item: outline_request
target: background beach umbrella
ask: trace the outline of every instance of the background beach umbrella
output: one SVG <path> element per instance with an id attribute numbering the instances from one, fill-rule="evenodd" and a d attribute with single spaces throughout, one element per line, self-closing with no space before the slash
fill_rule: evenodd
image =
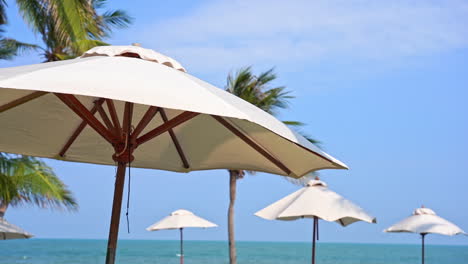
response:
<path id="1" fill-rule="evenodd" d="M 421 235 L 422 243 L 422 263 L 424 264 L 425 252 L 425 236 L 428 234 L 438 234 L 451 236 L 459 234 L 466 234 L 463 230 L 454 224 L 436 215 L 434 211 L 428 208 L 424 208 L 424 206 L 415 210 L 411 216 L 407 218 L 384 230 L 384 232 L 393 232 L 402 233 L 400 232 L 418 233 Z"/>
<path id="2" fill-rule="evenodd" d="M 17 239 L 31 238 L 33 235 L 14 225 L 8 222 L 2 217 L 0 217 L 0 240 Z"/>
<path id="3" fill-rule="evenodd" d="M 318 220 L 321 219 L 332 222 L 336 222 L 342 226 L 346 226 L 358 221 L 363 221 L 371 223 L 376 223 L 376 219 L 365 212 L 363 209 L 327 188 L 327 184 L 317 178 L 314 180 L 309 181 L 305 187 L 293 193 L 255 213 L 255 215 L 268 220 L 293 220 L 305 218 L 313 218 L 313 234 L 312 257 L 312 263 L 315 263 L 315 243 L 318 238 Z"/>
<path id="4" fill-rule="evenodd" d="M 346 165 L 325 153 L 272 116 L 236 97 L 188 74 L 177 61 L 153 51 L 133 46 L 106 46 L 91 49 L 80 58 L 70 60 L 0 69 L 0 151 L 71 161 L 113 165 L 117 164 L 117 169 L 106 263 L 114 263 L 119 228 L 125 170 L 128 166 L 183 172 L 213 169 L 243 169 L 285 175 L 296 178 L 319 169 L 345 169 Z"/>
<path id="5" fill-rule="evenodd" d="M 168 216 L 161 220 L 148 227 L 146 230 L 150 231 L 154 231 L 172 229 L 180 229 L 180 263 L 183 264 L 184 262 L 183 247 L 183 229 L 189 227 L 207 228 L 212 227 L 217 227 L 217 225 L 195 215 L 191 211 L 180 209 L 173 212 Z"/>

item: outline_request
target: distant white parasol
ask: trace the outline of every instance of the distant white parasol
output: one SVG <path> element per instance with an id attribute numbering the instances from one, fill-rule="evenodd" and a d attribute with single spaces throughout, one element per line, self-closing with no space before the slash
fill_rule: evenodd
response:
<path id="1" fill-rule="evenodd" d="M 358 221 L 364 221 L 370 223 L 376 223 L 376 218 L 368 214 L 360 207 L 327 188 L 327 184 L 317 178 L 310 181 L 305 187 L 293 193 L 261 210 L 255 213 L 255 215 L 268 220 L 294 220 L 304 218 L 314 218 L 312 257 L 312 263 L 315 263 L 315 240 L 318 239 L 318 220 L 321 219 L 332 222 L 336 222 L 343 226 L 346 226 Z"/>
<path id="2" fill-rule="evenodd" d="M 183 209 L 180 209 L 173 212 L 168 216 L 148 227 L 146 230 L 150 231 L 154 231 L 172 229 L 180 229 L 180 263 L 183 264 L 184 260 L 183 249 L 183 228 L 191 227 L 206 228 L 213 227 L 217 227 L 217 225 L 200 217 L 197 216 L 191 212 Z"/>
<path id="3" fill-rule="evenodd" d="M 0 217 L 0 240 L 16 239 L 20 239 L 31 238 L 33 235 L 18 227 L 8 222 L 2 217 Z"/>
<path id="4" fill-rule="evenodd" d="M 425 235 L 430 234 L 438 234 L 451 236 L 459 234 L 466 234 L 463 230 L 454 224 L 436 215 L 436 213 L 432 210 L 423 206 L 415 210 L 411 216 L 407 218 L 384 230 L 384 232 L 396 232 L 400 233 L 402 232 L 417 233 L 421 234 L 422 242 L 422 263 L 424 264 L 424 241 Z"/>

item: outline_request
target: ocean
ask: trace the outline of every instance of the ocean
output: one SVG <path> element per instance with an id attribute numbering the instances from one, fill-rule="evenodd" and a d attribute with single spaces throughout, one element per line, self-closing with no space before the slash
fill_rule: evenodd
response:
<path id="1" fill-rule="evenodd" d="M 106 240 L 41 239 L 31 239 L 29 240 L 10 240 L 0 241 L 0 264 L 86 264 L 103 264 L 105 259 Z M 420 264 L 421 249 L 419 245 L 373 244 L 318 243 L 316 264 Z M 297 264 L 310 263 L 311 253 L 311 243 L 293 242 L 237 242 L 238 254 L 238 264 Z M 179 241 L 128 240 L 120 240 L 116 263 L 123 264 L 144 264 L 148 263 L 173 264 L 179 264 Z M 213 241 L 184 241 L 185 264 L 221 264 L 228 263 L 228 257 L 227 242 Z M 456 246 L 426 245 L 426 264 L 468 264 L 468 246 Z"/>

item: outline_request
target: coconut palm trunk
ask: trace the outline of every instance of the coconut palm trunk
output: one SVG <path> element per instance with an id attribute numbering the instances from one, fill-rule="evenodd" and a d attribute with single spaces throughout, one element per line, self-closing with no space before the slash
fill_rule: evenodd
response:
<path id="1" fill-rule="evenodd" d="M 8 209 L 8 203 L 3 203 L 5 202 L 0 201 L 0 218 L 3 218 L 5 214 L 7 209 Z"/>
<path id="2" fill-rule="evenodd" d="M 234 216 L 235 218 L 234 209 L 236 197 L 237 184 L 237 180 L 240 174 L 239 171 L 233 170 L 229 170 L 229 190 L 230 196 L 228 212 L 228 232 L 229 254 L 229 258 L 230 264 L 237 264 L 237 255 L 235 241 L 235 232 L 234 221 L 235 223 Z"/>
<path id="3" fill-rule="evenodd" d="M 256 75 L 253 74 L 250 67 L 239 69 L 234 75 L 229 74 L 227 80 L 226 91 L 227 91 L 258 107 L 268 113 L 275 115 L 277 110 L 287 108 L 289 99 L 294 98 L 284 86 L 271 87 L 271 82 L 276 79 L 276 75 L 272 69 Z M 237 180 L 243 178 L 246 173 L 251 174 L 255 173 L 251 171 L 235 170 L 229 170 L 229 185 L 230 199 L 228 213 L 228 228 L 229 256 L 230 264 L 237 264 L 237 255 L 235 243 L 234 211 L 236 196 L 236 188 Z M 296 121 L 282 121 L 289 126 L 300 126 L 304 124 Z M 304 135 L 309 140 L 314 144 L 316 141 Z M 302 182 L 297 181 L 298 185 Z"/>

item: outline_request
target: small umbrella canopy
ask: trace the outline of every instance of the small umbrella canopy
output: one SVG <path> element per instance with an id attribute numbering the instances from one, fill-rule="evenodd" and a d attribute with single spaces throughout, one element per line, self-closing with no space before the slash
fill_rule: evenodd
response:
<path id="1" fill-rule="evenodd" d="M 328 189 L 327 184 L 317 178 L 314 180 L 309 181 L 305 187 L 293 193 L 261 210 L 255 213 L 255 215 L 268 220 L 283 220 L 287 221 L 305 218 L 310 218 L 314 219 L 313 228 L 312 263 L 315 263 L 315 242 L 318 237 L 318 220 L 321 219 L 332 222 L 336 222 L 343 226 L 346 226 L 358 221 L 363 221 L 371 223 L 376 223 L 376 218 L 371 216 L 358 206 L 332 191 Z"/>
<path id="2" fill-rule="evenodd" d="M 428 208 L 418 208 L 414 211 L 412 215 L 405 219 L 399 222 L 384 230 L 386 232 L 406 232 L 424 234 L 438 234 L 451 236 L 459 234 L 466 234 L 463 230 L 454 224 L 440 217 L 432 210 Z"/>
<path id="3" fill-rule="evenodd" d="M 402 233 L 400 232 L 419 233 L 421 236 L 422 240 L 422 264 L 424 264 L 425 258 L 425 236 L 428 234 L 438 234 L 451 236 L 459 234 L 467 235 L 463 230 L 454 224 L 436 215 L 436 213 L 432 210 L 423 206 L 421 208 L 417 208 L 410 217 L 407 218 L 384 230 L 384 232 L 391 232 Z"/>
<path id="4" fill-rule="evenodd" d="M 2 217 L 0 217 L 0 240 L 17 239 L 31 238 L 33 235 L 14 225 L 8 222 Z"/>
<path id="5" fill-rule="evenodd" d="M 255 215 L 268 220 L 293 220 L 301 218 L 312 218 L 316 217 L 331 222 L 336 222 L 343 226 L 346 226 L 357 221 L 363 221 L 371 223 L 376 223 L 376 219 L 368 214 L 360 207 L 327 188 L 327 184 L 320 180 L 312 180 L 308 182 L 307 186 L 289 195 L 282 199 L 259 211 Z"/>
<path id="6" fill-rule="evenodd" d="M 177 229 L 191 227 L 206 228 L 213 227 L 217 227 L 217 225 L 204 219 L 197 216 L 191 212 L 183 209 L 178 210 L 173 212 L 168 216 L 161 220 L 148 227 L 146 230 L 151 231 L 155 231 L 169 229 Z"/>
<path id="7" fill-rule="evenodd" d="M 191 212 L 183 209 L 180 209 L 173 212 L 168 216 L 161 220 L 148 227 L 146 230 L 150 231 L 154 231 L 170 229 L 180 229 L 180 263 L 182 264 L 184 263 L 183 244 L 183 229 L 189 227 L 207 228 L 212 227 L 217 227 L 217 225 L 211 222 L 197 216 Z"/>
<path id="8" fill-rule="evenodd" d="M 322 151 L 274 117 L 239 98 L 186 73 L 184 68 L 175 60 L 153 51 L 133 46 L 107 46 L 92 49 L 80 58 L 63 61 L 0 69 L 0 150 L 6 152 L 71 161 L 113 165 L 117 163 L 117 169 L 106 262 L 110 264 L 114 263 L 117 243 L 123 189 L 125 178 L 125 168 L 129 166 L 183 172 L 213 169 L 241 169 L 266 172 L 298 178 L 311 171 L 322 169 L 347 169 L 346 165 Z"/>

